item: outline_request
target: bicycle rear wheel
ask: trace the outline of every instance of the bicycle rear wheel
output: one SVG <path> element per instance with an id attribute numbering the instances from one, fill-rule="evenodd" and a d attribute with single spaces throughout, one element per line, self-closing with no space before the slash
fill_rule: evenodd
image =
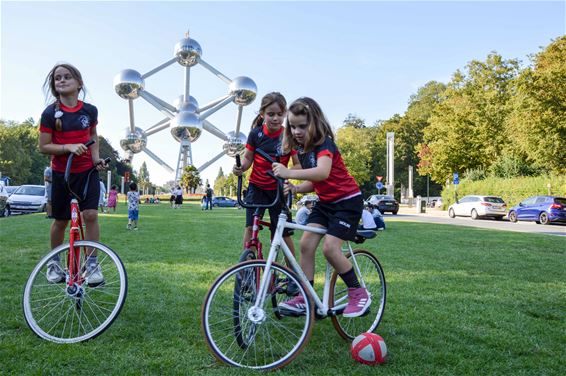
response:
<path id="1" fill-rule="evenodd" d="M 338 308 L 339 314 L 331 317 L 334 326 L 338 333 L 345 339 L 351 340 L 363 332 L 373 332 L 379 324 L 382 318 L 385 306 L 386 298 L 386 284 L 383 270 L 377 258 L 371 253 L 365 250 L 354 250 L 355 259 L 359 267 L 359 272 L 358 277 L 361 285 L 363 280 L 372 300 L 369 310 L 365 315 L 358 317 L 351 318 L 343 317 L 341 314 L 348 300 L 347 295 L 347 287 L 335 271 L 332 276 L 330 284 L 330 307 Z M 346 257 L 351 258 L 351 254 L 347 254 Z"/>
<path id="2" fill-rule="evenodd" d="M 84 280 L 70 287 L 65 283 L 49 283 L 46 278 L 48 262 L 55 256 L 59 256 L 60 262 L 67 279 L 69 278 L 68 255 L 70 248 L 69 244 L 61 245 L 49 253 L 39 262 L 31 273 L 26 283 L 23 295 L 23 308 L 25 320 L 32 331 L 41 338 L 55 343 L 74 343 L 89 340 L 99 335 L 107 329 L 117 317 L 125 302 L 127 291 L 127 276 L 122 262 L 117 254 L 108 247 L 100 243 L 92 241 L 75 241 L 75 247 L 80 247 L 80 269 Z M 88 276 L 85 271 L 86 255 L 87 248 L 96 252 L 99 267 L 104 277 L 104 282 L 94 287 L 88 286 Z"/>
<path id="3" fill-rule="evenodd" d="M 262 307 L 254 308 L 259 287 L 256 275 L 263 276 L 265 271 L 265 260 L 253 260 L 235 265 L 223 273 L 212 285 L 204 300 L 201 317 L 202 328 L 206 343 L 213 354 L 219 360 L 232 366 L 267 370 L 283 367 L 295 358 L 309 340 L 314 320 L 313 306 L 306 291 L 294 273 L 281 265 L 273 264 L 269 272 L 267 292 Z M 273 305 L 273 296 L 278 302 L 289 299 L 275 281 L 283 276 L 299 285 L 299 294 L 302 294 L 306 302 L 306 315 L 293 317 L 287 316 L 281 317 L 277 307 Z M 240 290 L 235 292 L 235 286 L 239 286 Z M 233 325 L 238 322 L 238 329 Z"/>

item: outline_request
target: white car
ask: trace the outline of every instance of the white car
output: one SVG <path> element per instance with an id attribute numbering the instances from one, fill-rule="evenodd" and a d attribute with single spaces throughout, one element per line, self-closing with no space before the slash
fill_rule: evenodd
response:
<path id="1" fill-rule="evenodd" d="M 469 216 L 474 220 L 480 217 L 489 217 L 500 220 L 506 215 L 506 209 L 507 205 L 501 197 L 493 196 L 468 195 L 460 199 L 449 207 L 448 212 L 449 216 L 453 218 L 456 216 Z"/>
<path id="2" fill-rule="evenodd" d="M 10 214 L 23 213 L 41 212 L 45 211 L 47 199 L 44 185 L 22 185 L 7 199 L 7 207 Z"/>

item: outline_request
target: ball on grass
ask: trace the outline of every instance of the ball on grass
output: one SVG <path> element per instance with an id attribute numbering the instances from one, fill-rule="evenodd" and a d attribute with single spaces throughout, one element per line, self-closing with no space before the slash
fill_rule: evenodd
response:
<path id="1" fill-rule="evenodd" d="M 376 365 L 384 363 L 387 357 L 387 347 L 382 337 L 377 334 L 365 332 L 358 336 L 352 341 L 351 352 L 353 359 L 361 363 L 369 365 Z"/>

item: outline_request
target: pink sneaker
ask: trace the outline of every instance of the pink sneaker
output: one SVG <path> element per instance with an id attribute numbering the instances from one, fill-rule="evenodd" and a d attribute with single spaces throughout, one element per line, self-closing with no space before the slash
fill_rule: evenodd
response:
<path id="1" fill-rule="evenodd" d="M 292 312 L 298 314 L 302 314 L 306 312 L 306 303 L 304 299 L 303 295 L 297 295 L 291 299 L 281 303 L 277 306 L 281 309 Z"/>
<path id="2" fill-rule="evenodd" d="M 358 317 L 364 314 L 369 308 L 371 304 L 371 298 L 365 288 L 361 287 L 359 288 L 348 288 L 348 303 L 343 313 L 343 317 Z"/>

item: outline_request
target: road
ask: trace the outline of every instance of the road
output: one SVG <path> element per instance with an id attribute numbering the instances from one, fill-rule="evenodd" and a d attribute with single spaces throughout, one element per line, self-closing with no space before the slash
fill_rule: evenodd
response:
<path id="1" fill-rule="evenodd" d="M 448 217 L 447 211 L 431 208 L 427 208 L 425 213 L 416 213 L 416 207 L 409 208 L 402 206 L 396 216 L 389 213 L 384 215 L 385 221 L 391 220 L 402 221 L 415 221 L 431 223 L 457 225 L 509 231 L 532 233 L 549 235 L 562 236 L 566 238 L 566 224 L 539 225 L 534 222 L 523 222 L 511 223 L 505 219 L 500 221 L 489 219 L 483 219 L 473 220 L 469 217 L 460 217 L 452 218 Z"/>

